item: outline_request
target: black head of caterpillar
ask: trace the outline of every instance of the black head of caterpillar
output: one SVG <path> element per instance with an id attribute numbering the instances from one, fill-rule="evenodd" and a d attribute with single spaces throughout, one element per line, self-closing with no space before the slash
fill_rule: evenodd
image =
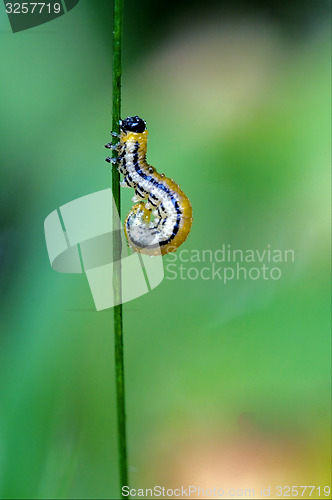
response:
<path id="1" fill-rule="evenodd" d="M 124 120 L 120 120 L 120 127 L 122 131 L 126 132 L 143 133 L 146 129 L 146 122 L 142 119 L 137 116 L 133 116 L 135 117 L 129 117 Z"/>
<path id="2" fill-rule="evenodd" d="M 121 187 L 131 187 L 135 189 L 135 196 L 131 199 L 137 203 L 128 214 L 125 223 L 125 232 L 129 245 L 137 252 L 149 255 L 158 255 L 173 252 L 184 242 L 190 231 L 192 223 L 192 208 L 188 198 L 174 181 L 157 172 L 146 160 L 147 140 L 148 133 L 145 121 L 136 115 L 120 121 L 120 132 L 118 145 L 114 147 L 110 142 L 106 147 L 117 150 L 118 159 L 109 158 L 105 161 L 117 163 L 119 172 L 124 175 Z M 151 221 L 151 213 L 155 219 Z"/>

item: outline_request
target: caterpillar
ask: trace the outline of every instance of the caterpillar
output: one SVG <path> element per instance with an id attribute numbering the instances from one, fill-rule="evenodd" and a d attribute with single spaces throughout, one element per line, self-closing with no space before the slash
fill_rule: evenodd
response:
<path id="1" fill-rule="evenodd" d="M 131 200 L 136 203 L 132 208 L 127 217 L 124 225 L 125 233 L 129 246 L 137 252 L 149 255 L 163 255 L 175 251 L 186 239 L 190 231 L 192 223 L 192 207 L 188 198 L 174 181 L 157 172 L 155 168 L 148 164 L 146 158 L 148 133 L 145 121 L 137 116 L 133 116 L 120 121 L 120 134 L 111 133 L 119 138 L 119 142 L 115 145 L 109 143 L 104 147 L 117 150 L 117 158 L 106 157 L 106 162 L 117 163 L 119 172 L 124 175 L 121 186 L 135 188 L 135 195 Z"/>

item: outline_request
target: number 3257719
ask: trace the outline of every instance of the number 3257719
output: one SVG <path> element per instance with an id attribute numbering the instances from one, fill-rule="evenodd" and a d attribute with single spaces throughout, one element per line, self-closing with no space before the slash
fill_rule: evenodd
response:
<path id="1" fill-rule="evenodd" d="M 31 2 L 31 3 L 24 2 L 22 3 L 6 3 L 5 8 L 6 6 L 6 12 L 10 14 L 18 14 L 37 13 L 41 14 L 42 12 L 51 14 L 52 13 L 59 14 L 61 9 L 60 3 L 53 3 L 55 4 L 47 3 L 35 3 Z"/>

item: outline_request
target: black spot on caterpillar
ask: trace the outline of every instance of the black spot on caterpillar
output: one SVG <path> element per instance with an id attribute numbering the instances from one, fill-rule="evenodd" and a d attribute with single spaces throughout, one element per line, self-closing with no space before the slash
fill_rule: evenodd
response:
<path id="1" fill-rule="evenodd" d="M 131 187 L 135 189 L 135 196 L 131 199 L 138 203 L 133 206 L 125 221 L 125 232 L 129 245 L 137 252 L 152 255 L 165 254 L 175 251 L 186 239 L 190 231 L 192 223 L 192 208 L 188 198 L 174 181 L 157 172 L 155 168 L 147 163 L 146 158 L 148 133 L 145 121 L 135 115 L 120 121 L 120 129 L 119 142 L 116 147 L 118 155 L 117 160 L 106 158 L 109 162 L 117 161 L 119 172 L 124 175 L 121 186 L 126 187 Z M 110 143 L 104 147 L 115 149 L 115 147 Z M 155 218 L 151 221 L 151 213 Z"/>

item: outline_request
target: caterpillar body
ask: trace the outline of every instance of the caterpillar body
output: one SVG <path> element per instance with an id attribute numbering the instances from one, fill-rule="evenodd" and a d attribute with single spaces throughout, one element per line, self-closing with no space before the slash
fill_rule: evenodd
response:
<path id="1" fill-rule="evenodd" d="M 121 183 L 121 187 L 131 187 L 135 189 L 135 195 L 131 200 L 138 203 L 133 206 L 125 221 L 124 229 L 129 246 L 137 252 L 149 255 L 162 255 L 175 251 L 186 239 L 190 231 L 192 223 L 192 208 L 189 200 L 174 180 L 168 178 L 163 174 L 159 174 L 156 169 L 147 163 L 146 158 L 148 133 L 145 121 L 135 115 L 120 121 L 120 132 L 118 145 L 114 146 L 110 143 L 105 146 L 110 149 L 117 149 L 118 159 L 106 158 L 108 162 L 117 162 L 118 170 L 124 177 Z"/>

